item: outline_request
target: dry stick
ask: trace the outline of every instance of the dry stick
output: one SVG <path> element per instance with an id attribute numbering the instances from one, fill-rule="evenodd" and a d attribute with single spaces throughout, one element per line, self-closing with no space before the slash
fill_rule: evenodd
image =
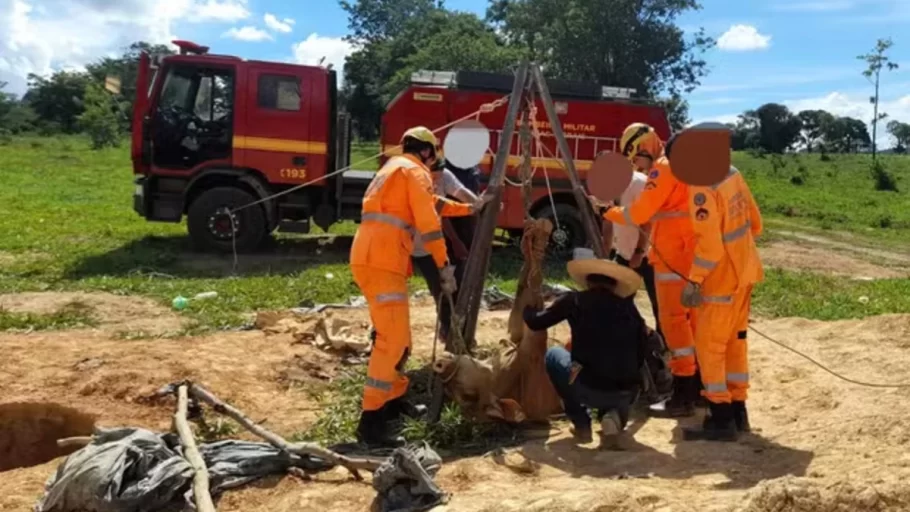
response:
<path id="1" fill-rule="evenodd" d="M 381 464 L 383 460 L 363 458 L 350 458 L 322 447 L 314 443 L 290 443 L 278 435 L 256 424 L 242 412 L 221 400 L 204 388 L 195 384 L 190 384 L 189 392 L 191 396 L 213 407 L 216 412 L 226 415 L 236 421 L 249 431 L 277 448 L 286 452 L 300 456 L 313 456 L 327 461 L 337 466 L 342 466 L 349 470 L 356 480 L 363 480 L 358 470 L 375 471 Z"/>
<path id="2" fill-rule="evenodd" d="M 199 452 L 191 429 L 187 420 L 188 400 L 188 386 L 184 384 L 179 386 L 177 411 L 174 416 L 174 424 L 184 448 L 185 455 L 194 470 L 193 490 L 196 508 L 201 512 L 215 512 L 216 510 L 211 497 L 209 487 L 209 476 L 205 462 Z"/>
<path id="3" fill-rule="evenodd" d="M 88 445 L 92 443 L 94 437 L 88 436 L 83 437 L 74 437 L 58 439 L 57 442 L 58 447 L 62 448 L 77 447 L 83 447 Z"/>

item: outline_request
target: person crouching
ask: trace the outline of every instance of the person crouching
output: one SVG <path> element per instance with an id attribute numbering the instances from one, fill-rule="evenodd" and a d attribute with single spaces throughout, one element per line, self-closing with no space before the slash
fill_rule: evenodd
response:
<path id="1" fill-rule="evenodd" d="M 568 263 L 568 273 L 582 290 L 568 292 L 559 297 L 547 308 L 540 311 L 528 306 L 523 313 L 524 321 L 532 331 L 546 330 L 564 320 L 569 322 L 572 343 L 571 350 L 561 347 L 548 348 L 545 358 L 546 369 L 553 385 L 563 402 L 565 412 L 572 423 L 571 431 L 578 442 L 585 443 L 593 440 L 589 408 L 598 409 L 598 419 L 601 424 L 601 442 L 603 447 L 614 448 L 620 435 L 627 425 L 631 406 L 637 398 L 641 380 L 640 370 L 644 355 L 640 339 L 646 328 L 645 323 L 630 297 L 642 286 L 642 279 L 635 271 L 608 260 L 596 259 L 591 249 L 576 249 L 573 260 Z"/>

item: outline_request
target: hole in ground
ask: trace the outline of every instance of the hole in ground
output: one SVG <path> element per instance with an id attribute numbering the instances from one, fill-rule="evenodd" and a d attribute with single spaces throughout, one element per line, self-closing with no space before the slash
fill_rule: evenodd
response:
<path id="1" fill-rule="evenodd" d="M 10 403 L 0 405 L 0 472 L 18 468 L 36 466 L 77 451 L 80 447 L 58 447 L 57 440 L 70 437 L 91 436 L 94 430 L 95 417 L 74 409 L 51 403 Z"/>

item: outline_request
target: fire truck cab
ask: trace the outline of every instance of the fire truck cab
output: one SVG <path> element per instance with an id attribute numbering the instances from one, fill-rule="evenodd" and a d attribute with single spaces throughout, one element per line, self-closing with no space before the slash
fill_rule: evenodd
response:
<path id="1" fill-rule="evenodd" d="M 334 208 L 341 178 L 318 179 L 347 163 L 347 122 L 337 120 L 336 71 L 322 67 L 244 60 L 236 57 L 208 54 L 208 48 L 185 41 L 175 41 L 181 53 L 154 60 L 142 54 L 139 68 L 137 90 L 149 92 L 137 97 L 133 112 L 132 155 L 134 173 L 137 177 L 134 198 L 134 211 L 151 221 L 179 222 L 186 214 L 189 234 L 198 247 L 223 251 L 255 249 L 279 224 L 284 231 L 308 232 L 310 217 L 325 230 L 343 213 Z M 268 197 L 314 179 L 318 186 L 302 188 L 272 200 Z M 371 176 L 362 176 L 360 180 L 350 178 L 352 188 L 365 187 Z M 235 212 L 230 211 L 257 201 L 263 202 Z"/>

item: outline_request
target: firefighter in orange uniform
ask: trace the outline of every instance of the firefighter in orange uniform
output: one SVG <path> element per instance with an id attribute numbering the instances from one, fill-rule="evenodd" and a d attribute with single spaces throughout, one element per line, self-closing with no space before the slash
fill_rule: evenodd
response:
<path id="1" fill-rule="evenodd" d="M 684 440 L 735 441 L 739 433 L 750 431 L 746 403 L 749 380 L 746 342 L 753 286 L 763 279 L 763 269 L 754 239 L 762 232 L 762 221 L 759 209 L 744 177 L 732 166 L 724 181 L 711 187 L 689 186 L 689 208 L 696 239 L 694 261 L 681 300 L 686 306 L 698 308 L 698 324 L 695 331 L 695 341 L 705 397 L 708 401 L 709 413 L 700 429 L 683 429 Z"/>
<path id="2" fill-rule="evenodd" d="M 412 272 L 411 257 L 415 239 L 419 238 L 439 269 L 443 292 L 455 291 L 454 270 L 449 264 L 429 168 L 436 162 L 438 141 L 434 134 L 424 126 L 407 130 L 402 138 L 403 154 L 392 158 L 377 172 L 364 196 L 360 224 L 353 241 L 350 260 L 354 280 L 366 298 L 376 334 L 363 395 L 362 412 L 357 431 L 358 441 L 369 446 L 393 446 L 403 444 L 403 439 L 390 432 L 390 423 L 402 414 L 415 416 L 424 412 L 403 400 L 409 383 L 403 372 L 411 349 L 407 281 Z"/>
<path id="3" fill-rule="evenodd" d="M 652 227 L 649 259 L 654 267 L 659 319 L 662 333 L 672 354 L 670 365 L 674 378 L 674 390 L 672 398 L 664 403 L 664 411 L 652 410 L 652 414 L 658 416 L 683 417 L 695 415 L 695 405 L 699 397 L 699 387 L 694 340 L 695 312 L 681 305 L 680 296 L 685 284 L 683 276 L 688 275 L 693 256 L 694 236 L 688 209 L 688 186 L 676 179 L 670 170 L 669 161 L 664 155 L 664 145 L 652 127 L 642 123 L 634 123 L 626 128 L 620 139 L 620 148 L 624 156 L 628 157 L 636 167 L 649 175 L 644 189 L 634 203 L 626 207 L 615 206 L 604 210 L 602 214 L 606 220 L 619 224 L 642 226 L 650 222 Z"/>

